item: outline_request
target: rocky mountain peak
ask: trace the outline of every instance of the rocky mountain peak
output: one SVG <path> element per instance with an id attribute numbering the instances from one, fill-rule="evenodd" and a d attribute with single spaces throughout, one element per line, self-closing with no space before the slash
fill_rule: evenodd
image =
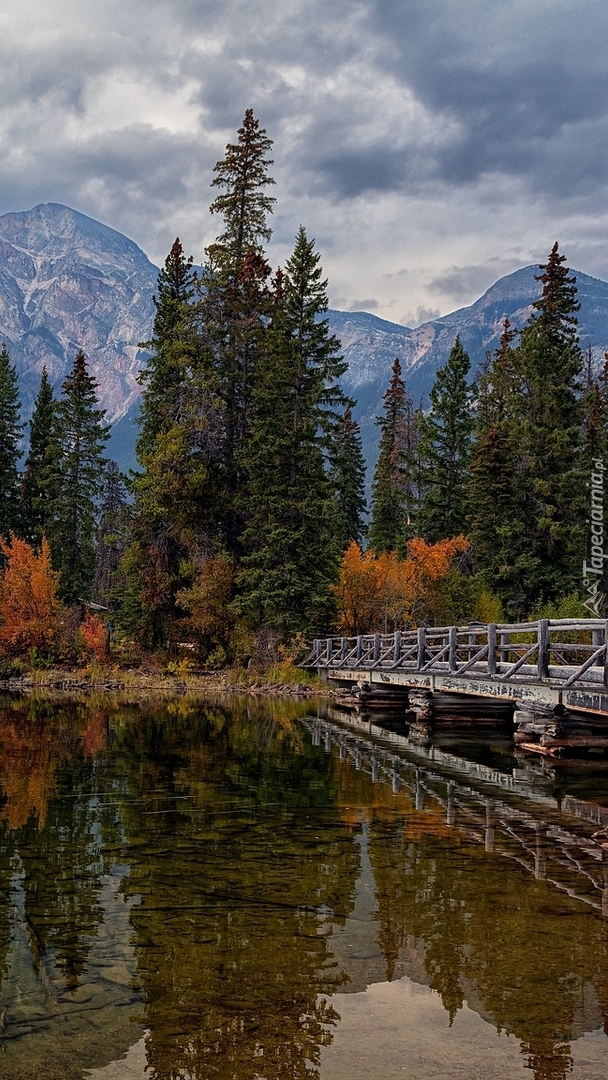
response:
<path id="1" fill-rule="evenodd" d="M 36 394 L 42 367 L 46 366 L 53 383 L 59 387 L 71 365 L 79 347 L 88 355 L 90 368 L 98 382 L 100 400 L 112 422 L 125 414 L 140 394 L 136 379 L 142 361 L 138 343 L 149 336 L 153 310 L 153 295 L 158 271 L 135 243 L 118 232 L 61 204 L 47 203 L 24 212 L 6 214 L 0 217 L 0 333 L 19 371 L 25 408 Z"/>

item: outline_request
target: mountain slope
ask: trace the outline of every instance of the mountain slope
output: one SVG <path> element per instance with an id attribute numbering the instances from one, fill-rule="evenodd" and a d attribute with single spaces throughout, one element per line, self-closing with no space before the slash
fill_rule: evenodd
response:
<path id="1" fill-rule="evenodd" d="M 538 266 L 528 266 L 498 280 L 474 304 L 412 329 L 388 323 L 363 313 L 350 314 L 331 312 L 332 329 L 341 338 L 350 367 L 344 378 L 345 390 L 358 400 L 356 415 L 361 426 L 365 457 L 369 467 L 375 463 L 378 433 L 374 420 L 381 408 L 383 394 L 390 378 L 390 365 L 397 355 L 401 361 L 406 384 L 415 404 L 426 404 L 437 369 L 445 363 L 456 336 L 460 335 L 463 345 L 472 359 L 472 378 L 488 353 L 498 346 L 503 321 L 506 316 L 517 330 L 523 328 L 530 316 L 533 302 L 539 297 Z M 608 283 L 575 270 L 581 310 L 578 315 L 580 340 L 583 348 L 591 347 L 596 365 L 608 348 Z"/>
<path id="2" fill-rule="evenodd" d="M 58 391 L 79 348 L 83 348 L 99 385 L 100 400 L 114 426 L 110 452 L 123 468 L 134 464 L 135 419 L 140 391 L 137 376 L 144 355 L 137 344 L 149 338 L 154 312 L 153 298 L 158 270 L 132 240 L 95 220 L 59 204 L 38 205 L 30 211 L 0 215 L 0 339 L 5 341 L 19 374 L 25 415 L 29 415 L 44 364 Z M 393 360 L 399 356 L 408 388 L 416 404 L 425 403 L 436 372 L 445 361 L 458 333 L 471 357 L 474 371 L 497 344 L 505 315 L 517 329 L 525 324 L 540 290 L 535 266 L 526 267 L 498 281 L 475 303 L 413 329 L 383 320 L 367 313 L 329 310 L 330 330 L 340 339 L 349 368 L 343 380 L 345 391 L 359 401 L 355 414 L 361 424 L 366 461 L 371 468 L 375 462 L 378 432 L 373 421 L 380 411 Z M 576 270 L 580 301 L 579 324 L 582 347 L 591 346 L 598 359 L 608 348 L 608 284 Z"/>
<path id="3" fill-rule="evenodd" d="M 0 333 L 19 372 L 23 401 L 27 412 L 36 393 L 42 368 L 46 364 L 52 383 L 59 387 L 80 347 L 87 354 L 92 372 L 99 383 L 101 399 L 111 421 L 121 417 L 140 394 L 136 379 L 142 358 L 138 343 L 148 337 L 154 312 L 153 297 L 158 271 L 134 242 L 98 222 L 57 203 L 35 206 L 31 211 L 0 216 Z"/>

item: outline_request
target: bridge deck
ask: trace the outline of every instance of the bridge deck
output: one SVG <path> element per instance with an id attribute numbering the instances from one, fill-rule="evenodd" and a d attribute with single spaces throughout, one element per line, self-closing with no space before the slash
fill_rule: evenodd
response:
<path id="1" fill-rule="evenodd" d="M 608 716 L 608 623 L 604 620 L 573 620 L 540 620 L 530 623 L 456 626 L 400 631 L 394 633 L 316 639 L 305 665 L 339 681 L 355 681 L 467 694 L 533 704 L 553 705 L 562 704 L 568 708 Z"/>

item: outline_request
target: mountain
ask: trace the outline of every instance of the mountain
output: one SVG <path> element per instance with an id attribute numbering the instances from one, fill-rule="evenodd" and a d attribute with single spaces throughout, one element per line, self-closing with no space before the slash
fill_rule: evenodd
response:
<path id="1" fill-rule="evenodd" d="M 144 355 L 137 344 L 149 338 L 154 312 L 153 298 L 158 271 L 137 245 L 122 234 L 67 207 L 54 203 L 38 205 L 30 211 L 0 215 L 0 339 L 5 341 L 19 373 L 24 412 L 29 415 L 44 364 L 58 392 L 79 348 L 84 349 L 99 387 L 100 400 L 114 426 L 109 451 L 124 469 L 134 465 L 135 420 L 140 392 L 137 376 Z M 425 402 L 438 367 L 445 363 L 457 333 L 471 356 L 474 371 L 497 344 L 505 315 L 517 329 L 525 325 L 539 290 L 538 267 L 528 266 L 498 281 L 472 305 L 412 329 L 362 312 L 329 311 L 330 329 L 340 339 L 349 368 L 343 380 L 345 391 L 359 401 L 355 413 L 361 425 L 366 461 L 373 468 L 379 434 L 373 421 L 380 411 L 393 360 L 400 357 L 408 389 L 416 403 Z M 608 284 L 576 270 L 580 301 L 579 324 L 582 347 L 590 346 L 599 358 L 608 350 Z"/>
<path id="2" fill-rule="evenodd" d="M 27 414 L 36 395 L 43 365 L 57 390 L 61 385 L 80 347 L 86 352 L 91 370 L 99 384 L 102 403 L 113 423 L 127 413 L 139 397 L 137 378 L 142 356 L 138 343 L 148 338 L 154 313 L 153 297 L 158 271 L 134 242 L 111 228 L 66 207 L 53 203 L 36 206 L 31 211 L 0 215 L 0 332 L 19 374 L 24 410 Z"/>
<path id="3" fill-rule="evenodd" d="M 365 457 L 369 466 L 375 462 L 378 433 L 374 420 L 381 408 L 383 395 L 390 377 L 390 366 L 396 356 L 400 359 L 406 384 L 415 404 L 426 404 L 437 369 L 444 364 L 457 334 L 472 359 L 472 378 L 487 354 L 498 346 L 503 321 L 506 316 L 516 329 L 521 329 L 529 319 L 533 302 L 539 297 L 538 266 L 528 266 L 500 279 L 472 304 L 413 329 L 386 322 L 366 313 L 330 312 L 332 329 L 342 342 L 349 369 L 344 378 L 345 390 L 358 400 L 356 415 L 361 426 Z M 595 368 L 608 348 L 608 284 L 574 269 L 581 308 L 578 314 L 580 342 L 584 350 L 591 348 Z"/>

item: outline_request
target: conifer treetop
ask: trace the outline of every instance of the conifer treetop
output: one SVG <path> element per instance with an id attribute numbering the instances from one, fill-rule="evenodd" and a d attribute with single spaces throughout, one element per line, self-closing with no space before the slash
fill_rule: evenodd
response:
<path id="1" fill-rule="evenodd" d="M 565 256 L 559 254 L 558 245 L 556 240 L 549 255 L 546 265 L 540 265 L 539 269 L 544 272 L 534 278 L 543 285 L 542 295 L 533 305 L 536 314 L 532 315 L 530 322 L 557 344 L 578 342 L 576 312 L 581 308 L 577 298 L 576 277 L 569 272 Z"/>
<path id="2" fill-rule="evenodd" d="M 213 170 L 215 174 L 211 187 L 226 189 L 218 195 L 210 207 L 210 212 L 222 214 L 225 226 L 224 231 L 207 251 L 212 260 L 225 253 L 237 267 L 247 249 L 260 249 L 262 240 L 268 242 L 271 236 L 271 230 L 267 223 L 267 215 L 271 214 L 276 200 L 265 193 L 265 188 L 276 183 L 268 174 L 268 168 L 275 162 L 267 156 L 273 143 L 249 107 L 245 113 L 243 124 L 238 131 L 238 143 L 227 145 L 225 158 L 217 163 Z"/>

